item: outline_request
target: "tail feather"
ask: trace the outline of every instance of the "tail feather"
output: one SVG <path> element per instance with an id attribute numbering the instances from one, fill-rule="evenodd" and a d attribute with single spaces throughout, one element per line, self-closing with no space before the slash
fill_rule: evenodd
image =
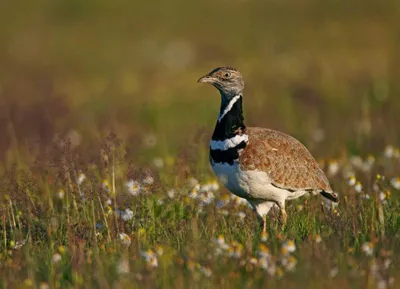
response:
<path id="1" fill-rule="evenodd" d="M 321 195 L 330 200 L 336 203 L 340 202 L 339 201 L 339 198 L 337 193 L 332 192 L 320 191 Z"/>

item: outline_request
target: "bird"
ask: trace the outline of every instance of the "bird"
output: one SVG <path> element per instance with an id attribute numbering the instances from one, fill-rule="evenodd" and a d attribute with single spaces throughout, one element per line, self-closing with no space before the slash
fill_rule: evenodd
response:
<path id="1" fill-rule="evenodd" d="M 267 220 L 267 215 L 271 208 L 276 205 L 280 211 L 280 221 L 283 228 L 287 222 L 287 214 L 285 208 L 285 201 L 298 198 L 307 193 L 319 194 L 335 203 L 339 201 L 338 194 L 333 191 L 326 176 L 313 157 L 304 145 L 292 136 L 272 129 L 255 127 L 246 127 L 243 115 L 243 101 L 244 81 L 241 73 L 233 67 L 218 67 L 199 79 L 198 83 L 208 83 L 217 88 L 221 96 L 221 103 L 219 115 L 210 142 L 210 149 L 209 158 L 212 169 L 219 180 L 231 193 L 247 200 L 263 222 L 263 232 L 266 232 Z"/>

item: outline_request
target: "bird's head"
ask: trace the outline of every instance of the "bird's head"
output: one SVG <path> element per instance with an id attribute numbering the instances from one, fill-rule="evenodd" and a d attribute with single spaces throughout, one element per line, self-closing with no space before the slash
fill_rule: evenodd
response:
<path id="1" fill-rule="evenodd" d="M 199 83 L 209 83 L 216 87 L 220 92 L 222 96 L 228 99 L 233 97 L 242 93 L 244 88 L 244 82 L 241 73 L 237 70 L 231 67 L 218 67 L 198 80 Z"/>

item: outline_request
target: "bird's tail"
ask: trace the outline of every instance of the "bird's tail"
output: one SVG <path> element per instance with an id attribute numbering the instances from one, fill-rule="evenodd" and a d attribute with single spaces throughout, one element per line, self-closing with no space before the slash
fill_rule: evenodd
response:
<path id="1" fill-rule="evenodd" d="M 339 198 L 337 193 L 333 192 L 321 191 L 321 195 L 330 200 L 336 203 L 340 202 L 339 201 Z"/>

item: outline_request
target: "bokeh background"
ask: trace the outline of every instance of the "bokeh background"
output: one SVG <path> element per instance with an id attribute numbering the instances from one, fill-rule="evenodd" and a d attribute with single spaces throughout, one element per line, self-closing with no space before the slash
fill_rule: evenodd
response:
<path id="1" fill-rule="evenodd" d="M 380 1 L 329 1 L 306 0 L 265 1 L 247 0 L 179 1 L 118 1 L 41 0 L 37 1 L 3 1 L 0 16 L 0 156 L 3 164 L 11 164 L 16 159 L 15 150 L 24 161 L 37 157 L 60 135 L 70 137 L 75 144 L 89 155 L 102 138 L 112 131 L 127 142 L 131 156 L 139 162 L 145 160 L 151 146 L 151 153 L 175 156 L 191 147 L 193 160 L 199 159 L 198 147 L 206 147 L 219 110 L 219 97 L 216 89 L 195 83 L 198 78 L 216 66 L 227 65 L 236 67 L 243 73 L 246 82 L 245 101 L 245 118 L 247 125 L 275 128 L 296 136 L 320 158 L 340 157 L 349 154 L 382 151 L 385 144 L 395 144 L 399 142 L 400 100 L 400 2 L 392 0 Z"/>

